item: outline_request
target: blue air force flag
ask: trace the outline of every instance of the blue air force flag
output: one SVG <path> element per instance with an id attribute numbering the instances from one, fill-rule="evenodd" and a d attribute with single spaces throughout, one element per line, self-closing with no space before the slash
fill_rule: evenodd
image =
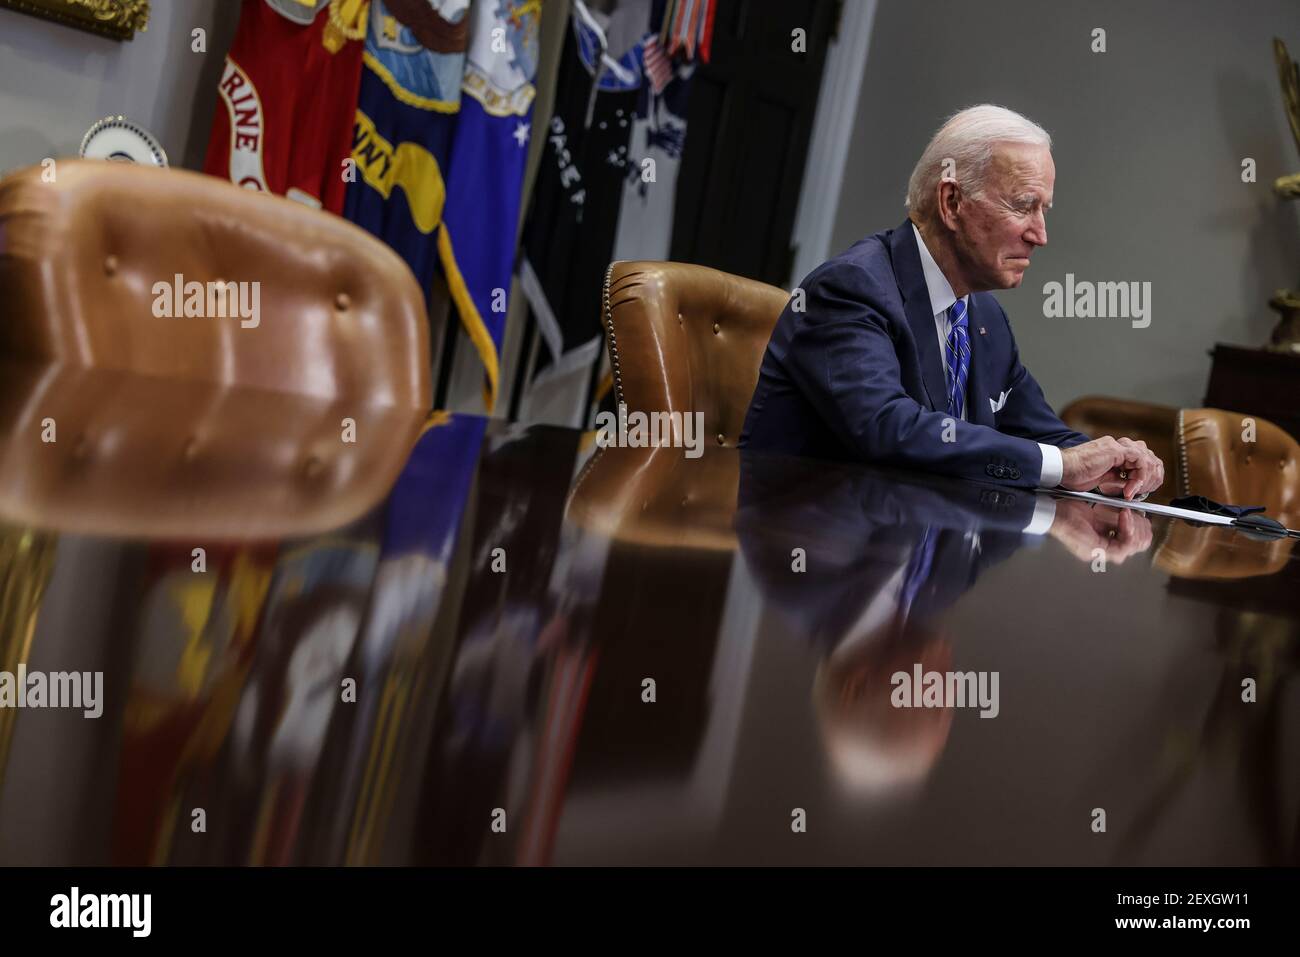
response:
<path id="1" fill-rule="evenodd" d="M 452 148 L 440 251 L 448 283 L 465 328 L 485 365 L 487 410 L 492 409 L 498 389 L 499 357 L 512 276 L 523 181 L 529 145 L 539 45 L 538 40 L 541 0 L 476 0 L 471 15 L 470 41 L 463 78 L 463 97 Z"/>

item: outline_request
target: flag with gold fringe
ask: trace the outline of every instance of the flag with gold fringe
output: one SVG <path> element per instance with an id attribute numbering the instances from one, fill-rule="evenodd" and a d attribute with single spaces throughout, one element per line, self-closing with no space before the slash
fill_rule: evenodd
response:
<path id="1" fill-rule="evenodd" d="M 373 0 L 369 16 L 353 134 L 352 157 L 356 164 L 356 178 L 348 189 L 343 215 L 385 241 L 404 258 L 427 294 L 438 262 L 439 229 L 446 200 L 445 174 L 450 156 L 469 32 L 470 0 Z"/>
<path id="2" fill-rule="evenodd" d="M 538 40 L 541 0 L 477 0 L 472 13 L 470 42 L 464 74 L 462 104 L 452 147 L 448 194 L 440 246 L 443 264 L 449 279 L 458 274 L 464 281 L 450 284 L 463 323 L 485 366 L 487 409 L 492 410 L 498 388 L 499 358 L 515 256 L 515 238 L 530 137 L 539 45 Z"/>
<path id="3" fill-rule="evenodd" d="M 356 104 L 368 0 L 244 0 L 236 33 L 226 58 L 218 86 L 220 100 L 215 110 L 204 170 L 246 188 L 286 196 L 307 205 L 340 214 L 345 200 L 344 162 L 350 154 L 351 120 Z"/>
<path id="4" fill-rule="evenodd" d="M 369 17 L 352 149 L 358 175 L 348 192 L 345 215 L 392 246 L 407 262 L 427 294 L 436 270 L 441 268 L 457 313 L 485 368 L 485 400 L 490 412 L 498 389 L 499 361 L 528 143 L 537 60 L 541 0 L 374 0 Z"/>

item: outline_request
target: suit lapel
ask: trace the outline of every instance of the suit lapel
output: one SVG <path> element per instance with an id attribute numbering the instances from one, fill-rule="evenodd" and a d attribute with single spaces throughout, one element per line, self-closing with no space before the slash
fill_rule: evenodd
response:
<path id="1" fill-rule="evenodd" d="M 938 343 L 934 316 L 910 219 L 893 231 L 891 238 L 891 254 L 896 278 L 903 297 L 906 317 L 918 350 L 923 380 L 930 408 L 936 411 L 947 411 L 946 379 Z"/>
<path id="2" fill-rule="evenodd" d="M 984 321 L 989 308 L 978 306 L 978 294 L 971 294 L 968 300 L 968 336 L 971 352 L 971 362 L 967 380 L 967 420 L 973 423 L 995 427 L 995 418 L 989 402 L 991 376 L 987 361 L 990 347 L 989 336 L 980 334 L 981 325 L 987 330 L 991 324 Z"/>

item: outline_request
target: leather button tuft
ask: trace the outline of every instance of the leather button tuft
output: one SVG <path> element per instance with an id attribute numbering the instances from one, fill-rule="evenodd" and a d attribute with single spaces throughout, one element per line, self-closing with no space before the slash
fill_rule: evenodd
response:
<path id="1" fill-rule="evenodd" d="M 337 294 L 335 301 L 335 306 L 338 311 L 343 311 L 349 308 L 350 304 L 350 298 L 344 291 Z"/>
<path id="2" fill-rule="evenodd" d="M 720 333 L 720 324 L 716 322 L 713 325 L 713 331 L 715 335 Z"/>
<path id="3" fill-rule="evenodd" d="M 112 276 L 116 274 L 118 267 L 118 260 L 115 255 L 109 254 L 104 261 L 104 270 L 107 276 Z"/>
<path id="4" fill-rule="evenodd" d="M 718 445 L 725 445 L 725 437 L 722 433 L 718 433 L 716 438 Z"/>
<path id="5" fill-rule="evenodd" d="M 677 316 L 679 324 L 683 323 L 684 319 L 684 317 L 682 313 L 678 312 Z"/>

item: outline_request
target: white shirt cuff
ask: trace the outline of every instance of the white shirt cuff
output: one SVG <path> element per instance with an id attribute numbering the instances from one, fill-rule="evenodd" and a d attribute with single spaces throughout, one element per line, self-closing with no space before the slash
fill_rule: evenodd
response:
<path id="1" fill-rule="evenodd" d="M 1023 534 L 1040 535 L 1047 533 L 1050 529 L 1054 520 L 1056 507 L 1055 499 L 1046 495 L 1036 495 L 1034 512 L 1029 523 L 1023 530 Z"/>
<path id="2" fill-rule="evenodd" d="M 1042 456 L 1042 463 L 1039 486 L 1045 488 L 1053 488 L 1060 484 L 1063 474 L 1063 462 L 1060 449 L 1050 445 L 1039 443 Z"/>

